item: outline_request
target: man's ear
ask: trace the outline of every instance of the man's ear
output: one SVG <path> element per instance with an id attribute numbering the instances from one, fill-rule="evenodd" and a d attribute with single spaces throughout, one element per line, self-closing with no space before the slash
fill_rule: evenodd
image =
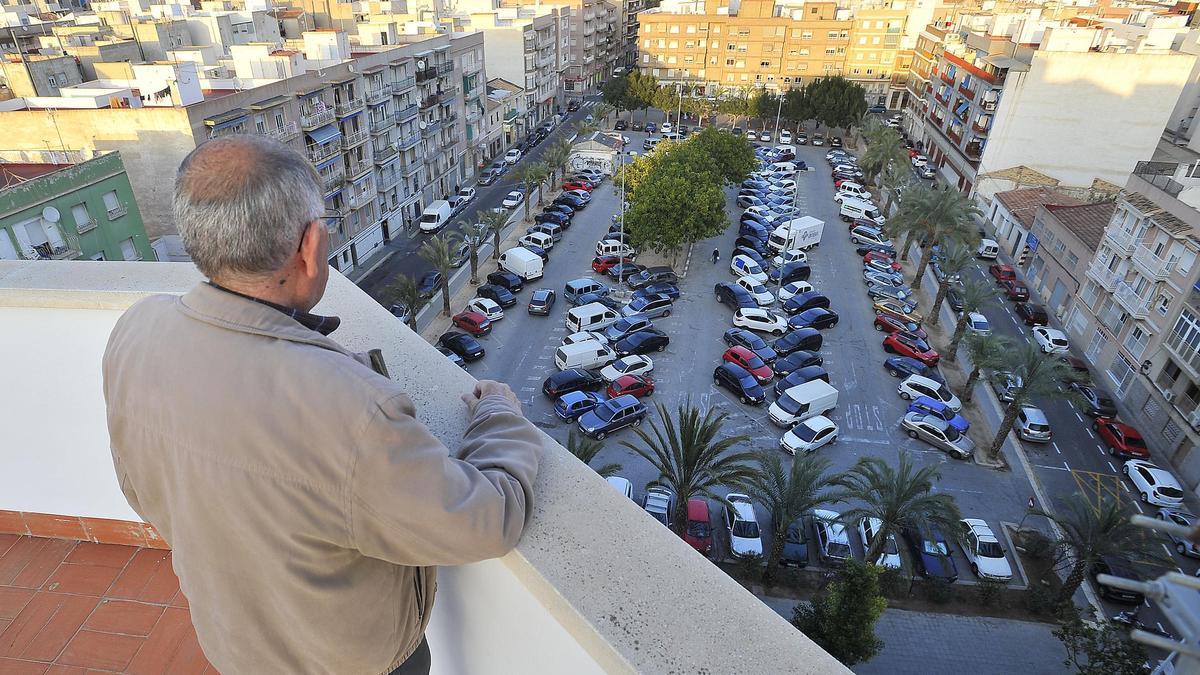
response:
<path id="1" fill-rule="evenodd" d="M 328 236 L 326 229 L 320 219 L 309 222 L 305 229 L 298 252 L 300 266 L 307 276 L 314 278 L 320 275 L 320 266 L 325 260 L 323 248 L 324 238 Z"/>

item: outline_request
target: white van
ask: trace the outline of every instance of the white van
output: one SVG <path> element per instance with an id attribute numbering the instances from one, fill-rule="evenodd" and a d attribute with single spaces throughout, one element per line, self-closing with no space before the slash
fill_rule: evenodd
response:
<path id="1" fill-rule="evenodd" d="M 431 203 L 425 209 L 420 217 L 419 226 L 420 231 L 424 233 L 435 233 L 444 227 L 449 221 L 452 215 L 452 206 L 448 201 L 442 200 L 436 200 Z"/>
<path id="2" fill-rule="evenodd" d="M 838 390 L 823 380 L 814 380 L 786 389 L 769 408 L 769 419 L 780 427 L 789 428 L 808 418 L 826 414 L 836 407 L 838 400 Z"/>
<path id="3" fill-rule="evenodd" d="M 604 367 L 616 359 L 616 355 L 610 347 L 595 340 L 590 340 L 583 342 L 561 346 L 555 351 L 554 359 L 557 367 L 561 370 L 572 368 L 592 369 Z"/>
<path id="4" fill-rule="evenodd" d="M 600 331 L 616 321 L 620 316 L 618 312 L 598 302 L 595 302 L 572 308 L 567 312 L 566 325 L 571 332 L 587 331 Z"/>
<path id="5" fill-rule="evenodd" d="M 554 243 L 552 236 L 543 232 L 535 231 L 522 236 L 518 241 L 522 245 L 531 245 L 539 247 L 547 251 L 553 247 Z"/>
<path id="6" fill-rule="evenodd" d="M 575 304 L 577 298 L 590 293 L 598 293 L 607 294 L 609 289 L 606 285 L 594 280 L 590 278 L 579 278 L 566 283 L 564 289 L 564 298 L 570 303 Z"/>
<path id="7" fill-rule="evenodd" d="M 999 247 L 997 242 L 993 240 L 984 238 L 981 241 L 976 253 L 976 257 L 986 259 L 997 259 L 999 252 Z"/>
<path id="8" fill-rule="evenodd" d="M 823 221 L 810 216 L 804 216 L 799 218 L 794 218 L 785 222 L 773 230 L 767 242 L 768 247 L 776 253 L 792 249 L 808 250 L 819 245 L 823 231 Z"/>
<path id="9" fill-rule="evenodd" d="M 537 255 L 522 247 L 513 247 L 502 253 L 498 260 L 499 267 L 516 275 L 526 281 L 536 280 L 543 276 L 543 260 Z"/>
<path id="10" fill-rule="evenodd" d="M 859 218 L 869 219 L 881 225 L 886 221 L 874 204 L 868 201 L 847 197 L 842 202 L 840 210 L 841 219 L 846 222 Z"/>
<path id="11" fill-rule="evenodd" d="M 598 256 L 604 256 L 608 255 L 617 256 L 631 256 L 635 255 L 634 249 L 626 244 L 624 244 L 617 240 L 608 239 L 597 242 L 595 253 Z"/>

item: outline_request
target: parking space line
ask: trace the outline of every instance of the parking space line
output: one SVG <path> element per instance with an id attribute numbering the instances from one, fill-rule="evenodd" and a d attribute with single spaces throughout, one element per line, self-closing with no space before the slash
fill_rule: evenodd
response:
<path id="1" fill-rule="evenodd" d="M 1054 448 L 1056 451 L 1056 453 L 1061 454 L 1061 451 L 1058 446 L 1056 442 L 1052 442 L 1051 444 Z"/>
<path id="2" fill-rule="evenodd" d="M 1168 556 L 1171 556 L 1172 554 L 1170 549 L 1165 543 L 1161 543 L 1161 545 Z"/>
<path id="3" fill-rule="evenodd" d="M 1143 513 L 1144 512 L 1140 502 L 1135 501 L 1133 502 L 1139 513 Z"/>
<path id="4" fill-rule="evenodd" d="M 1071 469 L 1068 463 L 1067 463 L 1064 459 L 1063 464 L 1067 471 L 1071 471 Z"/>
<path id="5" fill-rule="evenodd" d="M 1069 467 L 1065 469 L 1061 467 L 1053 466 L 1046 465 L 1032 464 L 1032 466 L 1045 469 L 1056 470 L 1070 471 Z"/>
<path id="6" fill-rule="evenodd" d="M 1077 412 L 1075 412 L 1075 416 L 1078 418 L 1081 423 L 1084 422 L 1083 417 Z"/>
<path id="7" fill-rule="evenodd" d="M 1128 487 L 1124 482 L 1120 483 L 1123 489 L 1127 492 L 1129 492 L 1129 488 Z"/>
<path id="8" fill-rule="evenodd" d="M 1111 461 L 1106 462 L 1110 468 L 1114 473 L 1117 471 L 1114 465 L 1113 465 Z"/>
<path id="9" fill-rule="evenodd" d="M 1089 427 L 1085 427 L 1085 430 L 1092 439 L 1095 441 L 1096 437 Z"/>

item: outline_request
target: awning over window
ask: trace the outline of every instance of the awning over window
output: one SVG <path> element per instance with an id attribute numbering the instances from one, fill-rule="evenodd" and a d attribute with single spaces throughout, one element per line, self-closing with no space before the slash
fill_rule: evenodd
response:
<path id="1" fill-rule="evenodd" d="M 243 121 L 249 113 L 247 110 L 238 108 L 205 119 L 205 124 L 215 131 L 231 126 Z"/>
<path id="2" fill-rule="evenodd" d="M 961 101 L 955 110 L 956 115 L 961 118 L 965 116 L 967 111 L 969 107 L 969 102 L 965 101 Z"/>
<path id="3" fill-rule="evenodd" d="M 341 155 L 336 153 L 333 157 L 319 164 L 317 164 L 315 168 L 319 171 L 341 160 Z"/>
<path id="4" fill-rule="evenodd" d="M 324 144 L 336 139 L 341 135 L 337 125 L 329 124 L 315 129 L 306 133 L 312 140 L 318 144 Z"/>

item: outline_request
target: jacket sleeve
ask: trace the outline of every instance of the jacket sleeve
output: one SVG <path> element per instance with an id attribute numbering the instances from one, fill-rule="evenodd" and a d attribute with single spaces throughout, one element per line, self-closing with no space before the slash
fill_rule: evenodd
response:
<path id="1" fill-rule="evenodd" d="M 532 509 L 532 487 L 538 468 L 542 442 L 539 431 L 501 396 L 487 396 L 479 402 L 459 451 L 453 454 L 413 417 L 413 405 L 407 396 L 399 395 L 385 401 L 368 422 L 349 477 L 348 523 L 352 543 L 365 555 L 408 566 L 456 565 L 502 556 L 516 545 Z"/>

